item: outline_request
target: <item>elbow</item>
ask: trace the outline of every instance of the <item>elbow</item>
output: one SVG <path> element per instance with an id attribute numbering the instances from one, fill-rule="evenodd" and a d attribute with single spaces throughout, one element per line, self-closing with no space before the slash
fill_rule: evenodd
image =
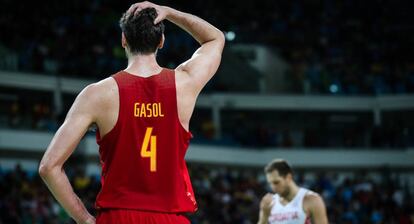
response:
<path id="1" fill-rule="evenodd" d="M 53 171 L 54 169 L 55 171 L 56 167 L 48 163 L 42 162 L 41 162 L 39 166 L 38 171 L 39 174 L 43 179 L 49 176 Z"/>
<path id="2" fill-rule="evenodd" d="M 225 44 L 225 34 L 221 31 L 219 30 L 217 37 L 217 40 L 222 44 L 223 48 Z"/>
<path id="3" fill-rule="evenodd" d="M 38 171 L 39 175 L 43 178 L 47 176 L 48 174 L 49 172 L 50 174 L 51 167 L 49 165 L 42 163 L 39 166 Z"/>

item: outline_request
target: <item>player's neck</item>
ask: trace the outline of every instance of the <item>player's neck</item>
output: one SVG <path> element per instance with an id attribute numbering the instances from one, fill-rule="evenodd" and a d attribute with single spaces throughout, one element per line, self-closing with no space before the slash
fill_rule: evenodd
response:
<path id="1" fill-rule="evenodd" d="M 154 74 L 158 74 L 162 69 L 157 63 L 155 54 L 144 55 L 138 54 L 140 55 L 130 55 L 128 58 L 128 65 L 125 71 L 129 73 L 145 77 L 150 76 Z"/>
<path id="2" fill-rule="evenodd" d="M 294 183 L 293 182 L 290 188 L 290 192 L 285 199 L 285 200 L 289 202 L 294 199 L 294 198 L 298 192 L 299 191 L 299 187 Z"/>

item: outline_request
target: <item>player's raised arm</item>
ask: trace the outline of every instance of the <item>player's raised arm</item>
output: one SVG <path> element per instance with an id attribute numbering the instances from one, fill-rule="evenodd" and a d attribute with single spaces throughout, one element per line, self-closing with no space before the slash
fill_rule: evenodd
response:
<path id="1" fill-rule="evenodd" d="M 77 98 L 71 108 L 64 122 L 53 138 L 41 161 L 39 168 L 40 175 L 49 189 L 57 200 L 74 220 L 78 223 L 95 223 L 95 219 L 87 210 L 84 205 L 75 193 L 63 169 L 63 165 L 65 162 L 73 152 L 91 124 L 95 122 L 95 116 L 93 111 L 96 111 L 97 106 L 96 102 L 97 94 L 93 92 L 97 91 L 93 86 L 89 86 L 82 91 Z"/>
<path id="2" fill-rule="evenodd" d="M 191 78 L 191 82 L 194 86 L 194 90 L 198 93 L 211 78 L 215 73 L 220 65 L 221 57 L 225 42 L 224 34 L 218 29 L 204 20 L 196 16 L 176 10 L 172 8 L 164 6 L 159 6 L 149 2 L 141 2 L 133 5 L 130 10 L 138 11 L 144 8 L 151 7 L 156 8 L 158 15 L 154 22 L 156 23 L 165 19 L 177 25 L 186 31 L 201 45 L 190 59 L 180 65 L 175 70 L 186 74 Z"/>

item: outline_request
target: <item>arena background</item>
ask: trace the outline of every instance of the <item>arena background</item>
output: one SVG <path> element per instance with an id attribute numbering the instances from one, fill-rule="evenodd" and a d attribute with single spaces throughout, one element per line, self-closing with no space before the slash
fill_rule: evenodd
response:
<path id="1" fill-rule="evenodd" d="M 296 182 L 320 193 L 326 202 L 330 223 L 395 223 L 414 224 L 414 98 L 413 19 L 409 12 L 408 1 L 309 0 L 209 1 L 196 0 L 190 1 L 156 1 L 199 16 L 226 32 L 227 43 L 219 70 L 203 91 L 198 101 L 190 127 L 194 135 L 187 158 L 200 210 L 189 218 L 196 224 L 256 223 L 260 198 L 269 190 L 262 169 L 272 158 L 286 158 L 294 166 Z M 109 0 L 34 1 L 0 0 L 0 223 L 72 223 L 61 207 L 57 204 L 37 174 L 38 163 L 54 133 L 63 120 L 76 95 L 88 84 L 104 78 L 125 67 L 127 63 L 120 42 L 119 17 L 134 2 Z M 92 128 L 65 166 L 74 188 L 91 212 L 99 186 L 99 160 Z M 197 46 L 190 36 L 167 22 L 165 48 L 158 53 L 161 65 L 172 68 L 191 56 Z"/>

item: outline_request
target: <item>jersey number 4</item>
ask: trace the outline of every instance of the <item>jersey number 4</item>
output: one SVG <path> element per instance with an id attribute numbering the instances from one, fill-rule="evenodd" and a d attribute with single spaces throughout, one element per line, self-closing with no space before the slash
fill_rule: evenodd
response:
<path id="1" fill-rule="evenodd" d="M 141 157 L 144 158 L 150 158 L 150 171 L 152 172 L 156 172 L 157 170 L 156 161 L 157 163 L 156 156 L 156 136 L 151 135 L 152 133 L 153 128 L 152 127 L 148 127 L 146 130 L 146 131 L 141 149 Z"/>

